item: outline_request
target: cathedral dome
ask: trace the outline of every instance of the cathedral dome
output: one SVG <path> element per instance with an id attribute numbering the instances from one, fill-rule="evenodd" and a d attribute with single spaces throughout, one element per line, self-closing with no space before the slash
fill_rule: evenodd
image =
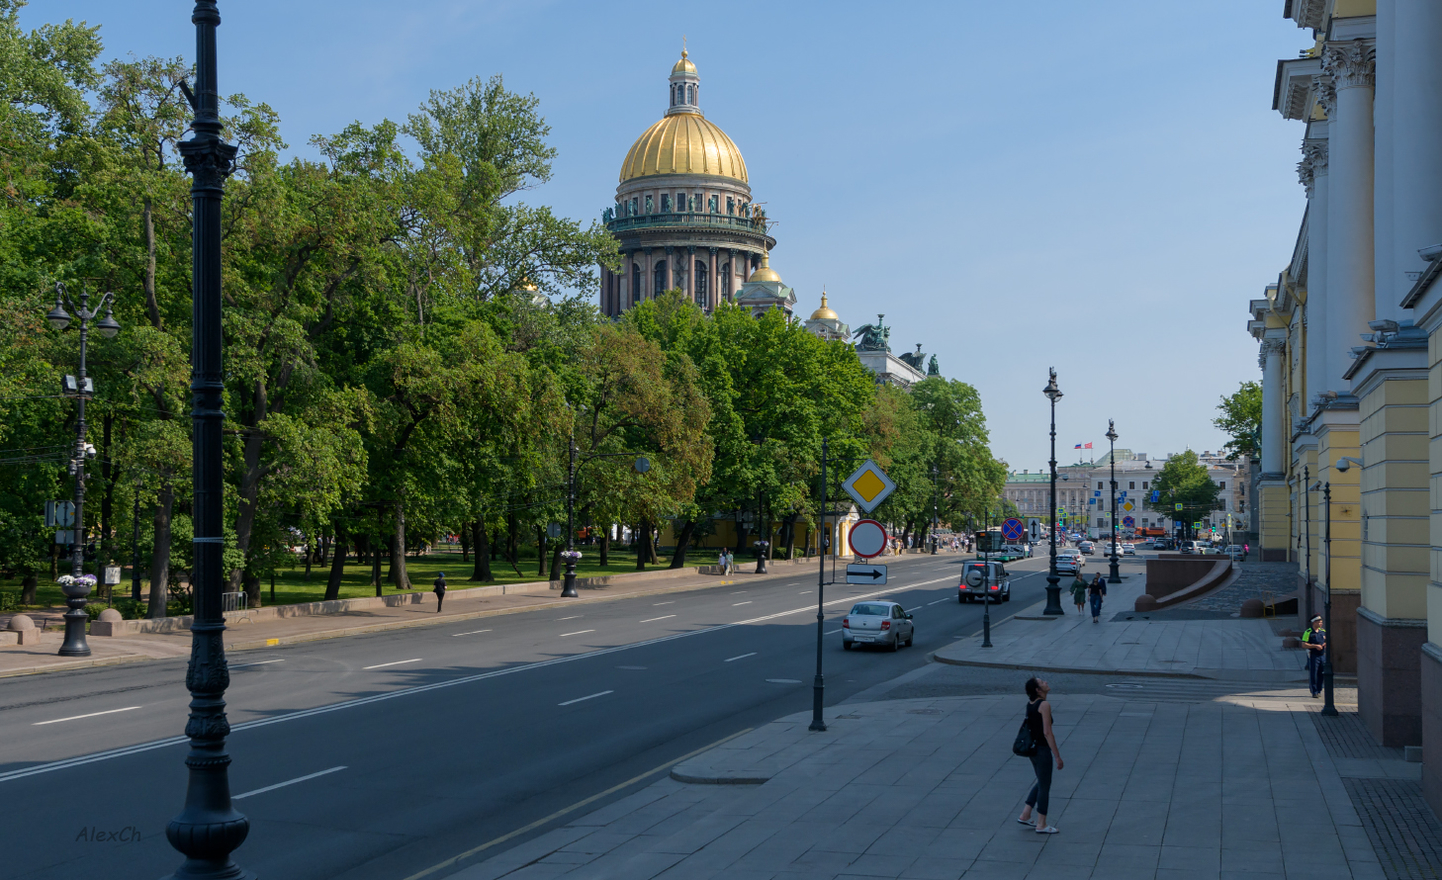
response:
<path id="1" fill-rule="evenodd" d="M 811 316 L 811 320 L 839 320 L 839 316 L 828 305 L 827 294 L 823 291 L 821 299 L 821 306 Z"/>
<path id="2" fill-rule="evenodd" d="M 705 118 L 699 107 L 699 78 L 695 66 L 683 51 L 682 57 L 675 65 L 670 76 L 670 104 L 665 116 L 646 130 L 633 144 L 624 160 L 619 179 L 623 183 L 635 179 L 654 175 L 691 174 L 726 177 L 748 183 L 745 163 L 737 146 L 719 127 Z"/>
<path id="3" fill-rule="evenodd" d="M 781 283 L 781 279 L 777 273 L 769 267 L 769 252 L 764 252 L 760 267 L 750 275 L 748 282 L 770 282 Z"/>

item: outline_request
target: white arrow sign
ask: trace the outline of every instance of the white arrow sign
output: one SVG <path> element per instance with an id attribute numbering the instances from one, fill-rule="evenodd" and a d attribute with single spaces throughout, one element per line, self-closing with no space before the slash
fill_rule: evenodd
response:
<path id="1" fill-rule="evenodd" d="M 887 581 L 887 566 L 883 565 L 863 564 L 848 564 L 846 572 L 846 583 L 851 584 L 866 584 L 885 585 Z"/>

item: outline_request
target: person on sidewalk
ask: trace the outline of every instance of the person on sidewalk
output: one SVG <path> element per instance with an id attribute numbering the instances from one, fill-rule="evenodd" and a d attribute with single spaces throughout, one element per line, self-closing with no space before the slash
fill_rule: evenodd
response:
<path id="1" fill-rule="evenodd" d="M 1079 615 L 1083 613 L 1083 607 L 1085 603 L 1088 585 L 1078 570 L 1070 589 Z"/>
<path id="2" fill-rule="evenodd" d="M 1094 624 L 1099 622 L 1101 610 L 1106 591 L 1106 582 L 1102 574 L 1098 573 L 1089 587 L 1090 607 Z"/>
<path id="3" fill-rule="evenodd" d="M 1310 626 L 1304 632 L 1301 640 L 1307 651 L 1307 667 L 1309 675 L 1309 689 L 1312 697 L 1317 698 L 1323 689 L 1323 668 L 1324 654 L 1327 643 L 1327 632 L 1323 625 L 1323 616 L 1315 615 L 1310 622 Z"/>
<path id="4" fill-rule="evenodd" d="M 437 597 L 437 613 L 441 613 L 441 608 L 447 588 L 444 572 L 440 572 L 436 580 L 434 581 L 433 590 Z"/>
<path id="5" fill-rule="evenodd" d="M 720 574 L 724 577 L 728 574 L 728 568 L 727 551 L 723 546 L 718 556 L 718 566 L 720 570 Z"/>
<path id="6" fill-rule="evenodd" d="M 1026 680 L 1025 687 L 1028 698 L 1026 719 L 1037 747 L 1036 753 L 1030 757 L 1036 777 L 1036 781 L 1027 798 L 1018 822 L 1035 828 L 1037 834 L 1058 834 L 1058 828 L 1047 824 L 1047 817 L 1053 760 L 1058 771 L 1065 767 L 1054 734 L 1051 708 L 1047 698 L 1050 688 L 1048 683 L 1034 677 Z"/>

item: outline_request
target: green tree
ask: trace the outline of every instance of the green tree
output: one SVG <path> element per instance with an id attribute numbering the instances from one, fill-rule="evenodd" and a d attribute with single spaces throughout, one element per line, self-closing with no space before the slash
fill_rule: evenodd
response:
<path id="1" fill-rule="evenodd" d="M 1220 491 L 1218 484 L 1211 480 L 1206 466 L 1200 462 L 1196 453 L 1190 449 L 1171 457 L 1151 482 L 1151 487 L 1158 495 L 1158 501 L 1152 502 L 1148 496 L 1146 506 L 1188 526 L 1194 521 L 1210 515 L 1216 508 L 1216 500 Z"/>
<path id="2" fill-rule="evenodd" d="M 1224 446 L 1230 460 L 1235 460 L 1244 455 L 1254 458 L 1260 456 L 1260 447 L 1262 408 L 1262 387 L 1257 381 L 1244 381 L 1234 394 L 1220 398 L 1217 408 L 1221 414 L 1213 421 L 1213 425 L 1228 434 L 1230 438 Z"/>

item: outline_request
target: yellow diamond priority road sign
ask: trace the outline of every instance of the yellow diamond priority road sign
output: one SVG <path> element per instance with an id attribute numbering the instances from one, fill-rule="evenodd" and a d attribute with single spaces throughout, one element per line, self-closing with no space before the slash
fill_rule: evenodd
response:
<path id="1" fill-rule="evenodd" d="M 863 512 L 869 513 L 891 494 L 897 486 L 872 460 L 868 460 L 842 483 L 842 487 L 856 502 Z"/>

